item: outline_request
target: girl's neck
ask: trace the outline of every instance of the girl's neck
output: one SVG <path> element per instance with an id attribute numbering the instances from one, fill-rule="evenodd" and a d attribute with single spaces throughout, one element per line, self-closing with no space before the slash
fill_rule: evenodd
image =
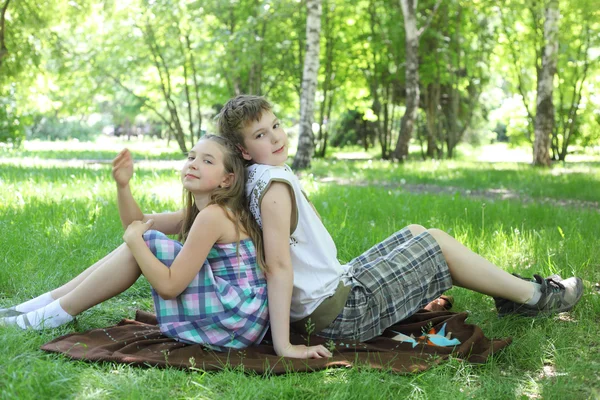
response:
<path id="1" fill-rule="evenodd" d="M 202 210 L 209 204 L 210 200 L 210 195 L 202 194 L 194 194 L 195 205 L 200 212 Z"/>

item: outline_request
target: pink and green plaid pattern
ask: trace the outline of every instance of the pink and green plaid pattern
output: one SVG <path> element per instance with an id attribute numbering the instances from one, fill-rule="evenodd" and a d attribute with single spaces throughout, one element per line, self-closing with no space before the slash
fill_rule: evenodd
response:
<path id="1" fill-rule="evenodd" d="M 237 251 L 237 243 L 223 244 L 214 244 L 201 270 L 186 289 L 176 299 L 164 300 L 152 289 L 156 313 L 162 333 L 185 342 L 204 344 L 211 349 L 223 351 L 230 348 L 241 349 L 260 342 L 268 327 L 268 317 L 266 280 L 256 261 L 256 254 L 253 242 L 249 238 L 239 242 L 239 257 Z M 147 245 L 160 261 L 170 267 L 183 245 L 157 231 L 148 231 L 143 235 Z"/>

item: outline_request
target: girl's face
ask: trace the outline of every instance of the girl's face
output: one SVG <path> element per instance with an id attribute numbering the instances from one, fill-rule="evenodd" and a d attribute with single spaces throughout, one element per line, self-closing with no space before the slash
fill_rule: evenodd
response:
<path id="1" fill-rule="evenodd" d="M 224 164 L 224 155 L 220 145 L 213 141 L 208 139 L 199 141 L 188 154 L 188 157 L 181 171 L 181 177 L 184 188 L 194 194 L 209 194 L 216 189 L 220 187 L 229 187 L 233 181 L 234 174 L 226 172 Z"/>

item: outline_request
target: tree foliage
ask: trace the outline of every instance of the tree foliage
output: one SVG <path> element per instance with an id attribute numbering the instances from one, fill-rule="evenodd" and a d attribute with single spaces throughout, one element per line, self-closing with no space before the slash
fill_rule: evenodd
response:
<path id="1" fill-rule="evenodd" d="M 242 93 L 265 95 L 275 106 L 275 111 L 291 127 L 299 121 L 301 87 L 306 47 L 306 4 L 304 0 L 234 0 L 178 1 L 174 0 L 72 1 L 45 0 L 42 7 L 30 0 L 0 0 L 0 141 L 17 143 L 27 135 L 48 136 L 57 124 L 66 124 L 68 135 L 88 135 L 99 123 L 112 125 L 125 133 L 143 129 L 156 131 L 176 141 L 183 152 L 207 130 L 212 130 L 212 119 L 227 98 Z M 416 27 L 420 29 L 418 53 L 418 106 L 415 110 L 413 142 L 421 145 L 423 158 L 454 157 L 456 146 L 464 140 L 488 140 L 493 131 L 504 131 L 511 143 L 532 145 L 543 36 L 545 1 L 507 0 L 501 4 L 487 0 L 423 0 L 415 3 Z M 314 138 L 314 156 L 324 156 L 328 146 L 348 144 L 379 148 L 384 159 L 393 157 L 408 103 L 406 36 L 400 0 L 322 0 L 319 66 L 313 119 L 319 127 Z M 553 95 L 555 124 L 550 136 L 551 158 L 563 161 L 574 146 L 597 145 L 599 138 L 600 101 L 595 90 L 600 83 L 600 13 L 592 0 L 558 1 L 561 16 L 558 27 L 559 49 Z"/>

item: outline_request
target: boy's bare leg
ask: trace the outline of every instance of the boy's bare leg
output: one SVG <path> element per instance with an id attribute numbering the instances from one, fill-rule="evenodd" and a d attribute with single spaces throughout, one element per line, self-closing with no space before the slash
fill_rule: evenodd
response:
<path id="1" fill-rule="evenodd" d="M 58 299 L 62 297 L 74 289 L 86 278 L 94 271 L 102 265 L 110 260 L 119 250 L 119 247 L 110 253 L 106 256 L 82 272 L 77 276 L 70 281 L 63 285 L 51 291 L 50 293 L 53 299 Z"/>
<path id="2" fill-rule="evenodd" d="M 524 303 L 531 299 L 534 293 L 534 285 L 530 282 L 518 278 L 498 267 L 479 255 L 470 250 L 448 234 L 438 229 L 427 229 L 418 225 L 410 225 L 409 228 L 414 236 L 427 231 L 435 238 L 441 248 L 449 268 L 453 282 L 457 286 L 469 289 L 491 296 L 504 298 L 519 303 Z"/>
<path id="3" fill-rule="evenodd" d="M 126 244 L 124 244 L 119 247 L 108 257 L 78 283 L 75 288 L 70 291 L 60 298 L 60 306 L 69 314 L 74 316 L 96 305 L 121 293 L 133 285 L 141 274 L 141 270 Z"/>

